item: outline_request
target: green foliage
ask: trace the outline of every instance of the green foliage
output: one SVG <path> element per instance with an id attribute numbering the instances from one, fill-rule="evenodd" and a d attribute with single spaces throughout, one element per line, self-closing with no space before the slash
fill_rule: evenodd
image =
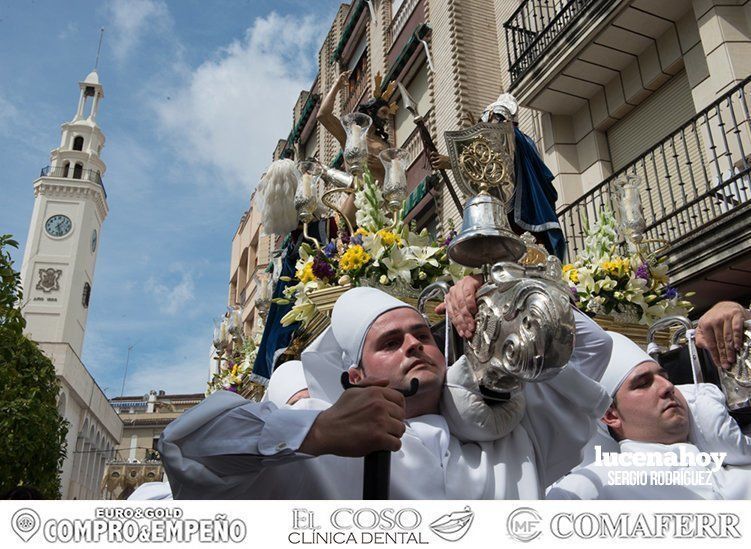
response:
<path id="1" fill-rule="evenodd" d="M 26 322 L 21 315 L 19 304 L 21 303 L 22 297 L 20 274 L 13 269 L 13 264 L 8 247 L 18 248 L 18 243 L 10 237 L 12 236 L 7 234 L 5 235 L 0 235 L 0 326 L 5 326 L 21 334 Z"/>
<path id="2" fill-rule="evenodd" d="M 36 344 L 24 336 L 22 332 L 25 325 L 19 306 L 21 298 L 20 275 L 15 271 L 6 246 L 18 246 L 8 235 L 2 235 L 0 240 L 0 439 L 3 443 L 0 447 L 0 495 L 20 485 L 36 488 L 47 498 L 60 498 L 59 472 L 66 454 L 65 438 L 67 431 L 67 422 L 58 414 L 57 405 L 59 386 L 53 363 L 41 351 Z"/>

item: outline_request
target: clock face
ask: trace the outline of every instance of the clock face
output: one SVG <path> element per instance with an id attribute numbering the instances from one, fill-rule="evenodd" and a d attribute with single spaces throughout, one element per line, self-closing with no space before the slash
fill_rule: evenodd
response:
<path id="1" fill-rule="evenodd" d="M 91 251 L 93 254 L 96 250 L 97 244 L 97 231 L 93 229 L 91 240 Z"/>
<path id="2" fill-rule="evenodd" d="M 72 228 L 72 222 L 66 215 L 58 214 L 50 217 L 45 224 L 45 229 L 50 236 L 56 237 L 60 237 L 64 236 L 70 232 Z"/>

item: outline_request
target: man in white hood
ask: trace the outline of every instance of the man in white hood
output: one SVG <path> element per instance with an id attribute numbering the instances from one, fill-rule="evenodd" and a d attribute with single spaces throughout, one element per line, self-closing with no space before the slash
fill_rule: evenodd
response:
<path id="1" fill-rule="evenodd" d="M 674 386 L 667 378 L 665 371 L 640 347 L 621 334 L 611 333 L 613 348 L 611 360 L 601 382 L 614 401 L 602 418 L 599 432 L 590 443 L 593 452 L 588 454 L 590 463 L 578 468 L 552 486 L 547 495 L 547 499 L 747 499 L 751 494 L 751 440 L 743 434 L 724 406 L 724 396 L 716 386 L 709 384 Z"/>
<path id="2" fill-rule="evenodd" d="M 483 401 L 463 358 L 449 369 L 449 382 L 454 392 L 444 390 L 446 375 L 445 360 L 419 312 L 376 289 L 356 288 L 342 295 L 334 308 L 331 326 L 301 355 L 311 397 L 289 406 L 250 402 L 231 392 L 218 391 L 169 425 L 163 433 L 159 448 L 176 499 L 359 499 L 362 495 L 363 460 L 359 458 L 377 450 L 392 450 L 390 492 L 394 499 L 533 499 L 542 497 L 545 488 L 579 462 L 579 451 L 594 432 L 594 422 L 606 409 L 610 401 L 598 382 L 610 355 L 610 338 L 590 320 L 578 313 L 576 347 L 567 368 L 551 381 L 527 385 L 522 394 L 505 405 L 490 407 Z M 471 421 L 480 419 L 459 438 L 448 423 L 464 419 L 456 414 L 456 390 Z M 414 377 L 420 382 L 417 394 L 406 399 L 398 390 L 406 388 Z M 358 387 L 343 391 L 339 380 L 344 371 Z M 449 400 L 449 413 L 441 415 L 442 398 Z"/>

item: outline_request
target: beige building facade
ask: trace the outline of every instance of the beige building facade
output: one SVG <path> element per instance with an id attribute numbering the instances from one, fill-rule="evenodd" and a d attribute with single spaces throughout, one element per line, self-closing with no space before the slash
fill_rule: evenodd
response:
<path id="1" fill-rule="evenodd" d="M 641 200 L 647 224 L 647 237 L 669 243 L 667 254 L 672 282 L 685 291 L 694 290 L 697 312 L 723 298 L 746 302 L 751 296 L 751 244 L 749 158 L 751 151 L 749 79 L 751 72 L 751 3 L 743 1 L 683 0 L 656 2 L 645 0 L 594 0 L 550 3 L 547 10 L 538 2 L 526 1 L 503 23 L 510 68 L 508 87 L 518 100 L 538 113 L 542 129 L 541 150 L 554 175 L 559 195 L 558 211 L 572 259 L 583 246 L 582 226 L 604 208 L 617 209 L 617 182 L 630 175 L 639 178 Z"/>
<path id="2" fill-rule="evenodd" d="M 257 333 L 260 327 L 258 313 L 254 305 L 259 285 L 272 258 L 272 253 L 276 246 L 277 237 L 273 235 L 266 235 L 261 224 L 260 210 L 257 204 L 256 193 L 252 193 L 249 208 L 242 216 L 232 242 L 228 306 L 240 308 L 245 336 L 252 336 Z"/>
<path id="3" fill-rule="evenodd" d="M 440 153 L 447 152 L 442 133 L 459 128 L 466 112 L 475 117 L 504 90 L 513 93 L 520 105 L 518 127 L 533 139 L 554 176 L 559 198 L 556 205 L 572 261 L 583 246 L 583 229 L 605 206 L 617 211 L 617 182 L 628 175 L 638 175 L 649 237 L 670 242 L 668 256 L 672 279 L 683 291 L 695 290 L 697 312 L 719 299 L 747 300 L 751 295 L 748 273 L 751 269 L 751 223 L 745 223 L 751 198 L 748 78 L 751 73 L 751 2 L 740 0 L 555 0 L 357 0 L 340 6 L 318 54 L 318 73 L 308 90 L 303 90 L 294 106 L 290 133 L 273 151 L 274 159 L 285 155 L 298 160 L 312 156 L 329 165 L 341 165 L 340 145 L 315 119 L 322 99 L 343 71 L 350 71 L 349 83 L 338 96 L 333 113 L 340 117 L 371 97 L 376 73 L 404 84 L 426 119 Z M 446 187 L 432 173 L 409 112 L 401 108 L 390 122 L 391 143 L 410 151 L 408 218 L 440 234 L 448 222 L 461 223 Z M 233 244 L 232 278 L 240 271 L 242 249 Z"/>
<path id="4" fill-rule="evenodd" d="M 163 391 L 151 390 L 148 394 L 140 396 L 124 396 L 111 399 L 110 404 L 116 411 L 123 424 L 122 434 L 115 456 L 109 460 L 101 478 L 103 490 L 113 499 L 126 499 L 142 483 L 164 481 L 164 473 L 157 447 L 157 443 L 164 428 L 186 410 L 200 403 L 205 397 L 204 393 L 190 394 L 167 394 Z"/>
<path id="5" fill-rule="evenodd" d="M 460 128 L 465 112 L 479 119 L 484 107 L 495 100 L 504 89 L 503 75 L 506 55 L 501 26 L 494 23 L 513 11 L 518 3 L 487 0 L 384 0 L 370 3 L 358 0 L 348 4 L 342 4 L 319 51 L 319 71 L 310 89 L 302 91 L 293 111 L 292 130 L 284 142 L 288 153 L 299 159 L 315 156 L 324 164 L 341 165 L 340 146 L 331 134 L 315 121 L 320 102 L 343 71 L 351 72 L 348 83 L 338 96 L 333 113 L 339 117 L 353 110 L 373 96 L 376 74 L 382 74 L 384 86 L 392 80 L 401 82 L 415 101 L 431 132 L 440 153 L 447 152 L 442 133 Z M 390 143 L 409 151 L 407 218 L 437 234 L 443 231 L 447 220 L 460 224 L 458 212 L 442 182 L 433 174 L 412 117 L 406 109 L 400 108 L 390 122 Z M 539 137 L 531 112 L 521 111 L 519 118 L 523 130 L 538 141 Z M 398 90 L 393 97 L 402 106 Z"/>

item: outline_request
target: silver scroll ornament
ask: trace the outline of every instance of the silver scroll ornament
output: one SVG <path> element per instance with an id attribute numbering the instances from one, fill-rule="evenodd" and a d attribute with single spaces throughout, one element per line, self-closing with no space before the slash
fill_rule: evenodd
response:
<path id="1" fill-rule="evenodd" d="M 575 323 L 568 292 L 561 282 L 560 262 L 553 256 L 549 256 L 546 264 L 525 266 L 508 262 L 497 263 L 492 267 L 489 281 L 477 293 L 478 312 L 475 317 L 476 329 L 473 338 L 465 342 L 465 354 L 479 385 L 497 393 L 509 393 L 520 390 L 523 382 L 538 382 L 551 379 L 559 373 L 569 360 L 573 350 L 575 333 Z"/>
<path id="2" fill-rule="evenodd" d="M 574 348 L 575 325 L 569 291 L 562 281 L 562 268 L 558 259 L 545 253 L 527 254 L 529 242 L 524 241 L 511 231 L 506 212 L 514 191 L 514 134 L 512 122 L 508 119 L 497 123 L 479 123 L 469 129 L 445 134 L 453 172 L 459 187 L 472 197 L 465 204 L 462 230 L 450 244 L 448 254 L 453 261 L 469 267 L 485 267 L 486 281 L 477 294 L 478 311 L 475 316 L 476 328 L 474 336 L 464 342 L 464 351 L 475 377 L 486 396 L 502 400 L 521 388 L 524 382 L 537 382 L 551 379 L 561 371 L 570 358 Z"/>

